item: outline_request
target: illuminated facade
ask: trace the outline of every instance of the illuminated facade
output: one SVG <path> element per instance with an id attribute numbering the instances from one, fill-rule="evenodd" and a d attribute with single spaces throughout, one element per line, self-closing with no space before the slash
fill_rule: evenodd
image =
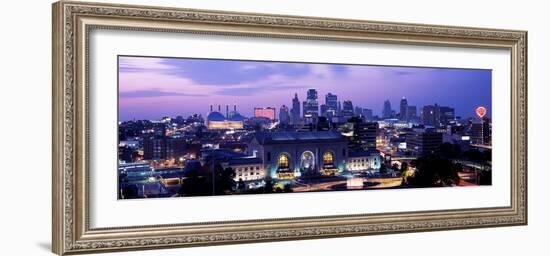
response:
<path id="1" fill-rule="evenodd" d="M 345 161 L 347 157 L 348 151 L 347 147 L 348 139 L 337 132 L 331 131 L 318 131 L 314 132 L 281 132 L 257 133 L 248 146 L 248 153 L 259 156 L 263 161 L 263 165 L 267 175 L 277 179 L 292 179 L 298 176 L 305 175 L 336 175 L 344 170 Z"/>
<path id="2" fill-rule="evenodd" d="M 254 108 L 254 117 L 262 117 L 267 118 L 271 120 L 274 120 L 275 118 L 276 109 L 271 107 L 266 107 L 268 108 Z"/>
<path id="3" fill-rule="evenodd" d="M 227 117 L 220 113 L 221 106 L 218 106 L 218 111 L 213 111 L 212 107 L 211 105 L 211 110 L 207 116 L 206 121 L 207 128 L 212 130 L 229 129 L 242 129 L 244 125 L 245 118 L 236 112 L 236 108 L 230 113 L 226 109 Z"/>
<path id="4" fill-rule="evenodd" d="M 346 163 L 346 170 L 354 172 L 358 172 L 372 170 L 376 170 L 380 169 L 382 160 L 380 153 L 376 150 L 360 150 L 356 151 L 350 151 Z"/>
<path id="5" fill-rule="evenodd" d="M 246 181 L 257 181 L 265 179 L 265 170 L 261 159 L 253 157 L 246 157 L 244 158 L 238 158 L 229 160 L 228 167 L 232 168 L 235 172 L 235 176 L 234 180 L 237 181 L 241 180 Z"/>
<path id="6" fill-rule="evenodd" d="M 319 105 L 317 91 L 314 89 L 309 89 L 307 92 L 307 96 L 306 101 L 303 102 L 303 116 L 306 124 L 316 124 L 319 116 Z"/>

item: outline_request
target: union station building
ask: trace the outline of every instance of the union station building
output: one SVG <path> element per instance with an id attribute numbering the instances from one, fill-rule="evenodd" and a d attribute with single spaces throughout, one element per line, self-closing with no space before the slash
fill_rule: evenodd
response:
<path id="1" fill-rule="evenodd" d="M 299 176 L 306 175 L 336 175 L 344 170 L 346 166 L 346 160 L 348 156 L 348 138 L 335 131 L 314 131 L 312 132 L 264 132 L 256 133 L 254 137 L 249 143 L 247 148 L 248 154 L 258 157 L 262 162 L 267 175 L 277 179 L 292 179 Z"/>

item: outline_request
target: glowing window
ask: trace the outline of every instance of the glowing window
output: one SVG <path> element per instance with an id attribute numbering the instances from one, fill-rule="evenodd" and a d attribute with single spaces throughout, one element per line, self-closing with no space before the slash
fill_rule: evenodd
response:
<path id="1" fill-rule="evenodd" d="M 280 169 L 281 168 L 289 168 L 289 157 L 287 155 L 283 154 L 282 153 L 279 157 L 278 164 Z"/>
<path id="2" fill-rule="evenodd" d="M 323 154 L 323 162 L 325 165 L 332 164 L 333 164 L 333 155 L 332 153 L 328 151 Z"/>

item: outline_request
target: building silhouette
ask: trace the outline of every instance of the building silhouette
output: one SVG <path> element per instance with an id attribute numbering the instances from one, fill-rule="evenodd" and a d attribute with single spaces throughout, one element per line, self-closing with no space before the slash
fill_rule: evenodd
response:
<path id="1" fill-rule="evenodd" d="M 411 105 L 407 106 L 406 117 L 406 119 L 404 119 L 408 122 L 412 122 L 417 120 L 417 110 L 416 106 L 409 106 Z"/>
<path id="2" fill-rule="evenodd" d="M 385 119 L 393 118 L 392 117 L 392 113 L 391 104 L 389 100 L 385 100 L 384 103 L 384 105 L 382 113 L 382 117 Z"/>
<path id="3" fill-rule="evenodd" d="M 471 126 L 470 130 L 471 142 L 474 144 L 482 144 L 486 145 L 491 143 L 491 131 L 490 122 L 488 118 L 484 118 L 482 119 L 477 119 L 473 120 Z"/>
<path id="4" fill-rule="evenodd" d="M 337 95 L 331 94 L 333 93 L 329 93 L 325 95 L 326 115 L 327 119 L 328 117 L 329 122 L 334 122 L 336 117 L 339 116 L 338 103 Z"/>
<path id="5" fill-rule="evenodd" d="M 342 121 L 346 122 L 346 121 L 354 116 L 354 109 L 352 101 L 348 100 L 345 100 L 343 103 L 341 114 L 344 120 Z"/>
<path id="6" fill-rule="evenodd" d="M 400 120 L 404 121 L 408 120 L 407 119 L 408 103 L 406 98 L 404 97 L 403 97 L 400 102 Z"/>
<path id="7" fill-rule="evenodd" d="M 455 119 L 455 112 L 454 108 L 443 106 L 441 106 L 440 109 L 440 123 L 443 125 L 447 125 L 452 121 Z"/>
<path id="8" fill-rule="evenodd" d="M 319 115 L 319 110 L 318 95 L 316 90 L 314 89 L 308 89 L 307 94 L 306 101 L 303 102 L 303 116 L 306 124 L 314 124 L 317 122 Z"/>
<path id="9" fill-rule="evenodd" d="M 433 104 L 435 105 L 428 105 L 423 107 L 422 110 L 422 123 L 426 126 L 439 127 L 440 121 L 440 109 L 438 104 Z"/>
<path id="10" fill-rule="evenodd" d="M 280 108 L 279 113 L 279 122 L 283 125 L 289 125 L 290 123 L 290 119 L 291 119 L 288 107 L 286 105 L 282 105 Z"/>
<path id="11" fill-rule="evenodd" d="M 421 156 L 425 155 L 432 154 L 439 152 L 443 141 L 443 137 L 442 133 L 437 132 L 433 129 L 418 129 L 407 133 L 406 138 L 406 145 L 407 149 L 417 156 Z"/>
<path id="12" fill-rule="evenodd" d="M 366 121 L 373 121 L 373 113 L 371 109 L 363 108 L 363 116 Z"/>
<path id="13" fill-rule="evenodd" d="M 454 108 L 444 106 L 440 106 L 437 104 L 432 105 L 428 105 L 423 107 L 422 112 L 422 123 L 427 126 L 439 127 L 447 125 L 451 121 L 455 120 L 455 115 Z"/>
<path id="14" fill-rule="evenodd" d="M 292 101 L 292 107 L 290 111 L 291 120 L 291 124 L 293 125 L 297 125 L 300 124 L 300 102 L 298 98 L 297 93 L 295 93 L 295 96 Z"/>
<path id="15" fill-rule="evenodd" d="M 357 117 L 352 117 L 354 118 L 349 119 L 348 123 L 352 128 L 353 133 L 350 139 L 349 145 L 350 149 L 357 150 L 376 150 L 376 138 L 377 132 L 379 127 L 377 122 L 364 122 L 361 118 Z"/>

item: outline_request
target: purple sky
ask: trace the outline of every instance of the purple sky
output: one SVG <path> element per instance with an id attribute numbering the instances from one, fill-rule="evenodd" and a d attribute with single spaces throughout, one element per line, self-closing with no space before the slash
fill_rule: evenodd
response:
<path id="1" fill-rule="evenodd" d="M 416 105 L 419 113 L 422 106 L 436 103 L 440 105 L 454 107 L 457 115 L 464 117 L 475 116 L 475 107 L 482 105 L 488 109 L 487 116 L 491 117 L 491 70 L 483 70 L 379 66 L 357 65 L 319 64 L 226 60 L 219 60 L 176 58 L 138 57 L 119 56 L 119 119 L 122 121 L 134 119 L 158 119 L 164 116 L 174 117 L 180 115 L 186 117 L 195 113 L 206 115 L 210 105 L 222 104 L 222 113 L 227 105 L 237 104 L 238 111 L 245 116 L 252 116 L 254 107 L 274 107 L 279 109 L 282 104 L 290 106 L 294 93 L 298 93 L 299 101 L 304 101 L 308 87 L 317 89 L 319 97 L 319 104 L 325 104 L 325 95 L 330 92 L 337 95 L 339 101 L 351 100 L 354 106 L 373 109 L 373 115 L 381 115 L 384 100 L 389 99 L 393 109 L 399 112 L 399 101 L 403 96 L 407 98 L 409 105 Z"/>

